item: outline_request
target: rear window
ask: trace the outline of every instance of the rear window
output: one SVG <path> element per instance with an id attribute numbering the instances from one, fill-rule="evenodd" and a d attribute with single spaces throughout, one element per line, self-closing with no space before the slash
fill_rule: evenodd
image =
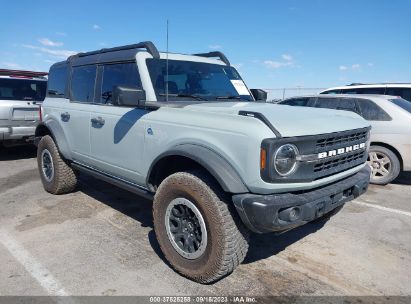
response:
<path id="1" fill-rule="evenodd" d="M 49 75 L 48 82 L 48 89 L 47 89 L 49 97 L 65 97 L 65 93 L 67 80 L 67 65 L 64 65 L 60 66 L 51 68 Z"/>
<path id="2" fill-rule="evenodd" d="M 411 104 L 410 102 L 400 98 L 396 99 L 390 99 L 391 102 L 405 110 L 411 113 Z"/>
<path id="3" fill-rule="evenodd" d="M 15 100 L 38 101 L 43 101 L 45 97 L 46 87 L 47 82 L 46 81 L 26 79 L 0 78 L 0 100 Z"/>

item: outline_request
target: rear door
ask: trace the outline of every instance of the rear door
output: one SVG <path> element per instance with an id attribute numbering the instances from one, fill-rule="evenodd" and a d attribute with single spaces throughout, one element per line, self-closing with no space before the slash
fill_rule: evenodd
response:
<path id="1" fill-rule="evenodd" d="M 91 111 L 90 122 L 91 153 L 93 156 L 93 166 L 102 171 L 135 183 L 143 185 L 145 183 L 145 179 L 141 174 L 144 147 L 145 131 L 145 125 L 141 120 L 148 111 L 144 109 L 129 107 L 121 107 L 112 105 L 112 91 L 115 86 L 119 86 L 130 87 L 138 89 L 142 88 L 141 82 L 137 67 L 136 62 L 121 62 L 123 63 L 104 64 L 99 67 L 99 83 L 96 91 L 98 104 L 93 106 Z"/>
<path id="2" fill-rule="evenodd" d="M 95 96 L 95 87 L 97 71 L 96 65 L 86 65 L 82 66 L 72 67 L 70 86 L 70 101 L 60 105 L 59 109 L 59 117 L 73 154 L 73 159 L 82 163 L 89 164 L 91 159 L 90 152 L 90 136 L 89 132 L 90 122 L 90 112 Z"/>

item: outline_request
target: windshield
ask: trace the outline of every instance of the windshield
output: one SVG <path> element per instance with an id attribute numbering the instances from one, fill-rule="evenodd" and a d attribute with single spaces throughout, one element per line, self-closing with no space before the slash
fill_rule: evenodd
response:
<path id="1" fill-rule="evenodd" d="M 223 65 L 197 62 L 188 61 L 172 60 L 168 60 L 168 80 L 167 77 L 167 64 L 165 59 L 147 59 L 147 64 L 149 72 L 155 91 L 158 101 L 166 101 L 166 89 L 168 86 L 168 100 L 172 101 L 192 99 L 193 100 L 206 100 L 204 101 L 231 99 L 249 101 L 253 100 L 247 88 L 236 70 L 232 67 Z"/>
<path id="2" fill-rule="evenodd" d="M 411 102 L 408 101 L 404 99 L 400 98 L 396 99 L 390 99 L 391 102 L 405 110 L 411 113 Z"/>
<path id="3" fill-rule="evenodd" d="M 45 97 L 46 87 L 47 82 L 45 81 L 26 79 L 0 78 L 0 100 L 16 100 L 39 101 L 43 101 Z"/>

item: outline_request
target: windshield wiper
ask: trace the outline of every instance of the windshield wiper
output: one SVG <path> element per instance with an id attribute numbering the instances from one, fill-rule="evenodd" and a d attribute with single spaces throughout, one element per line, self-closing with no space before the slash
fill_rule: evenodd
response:
<path id="1" fill-rule="evenodd" d="M 201 97 L 197 95 L 187 94 L 170 94 L 169 92 L 168 96 L 175 97 L 182 97 L 193 98 L 197 100 L 208 101 L 208 99 Z M 163 93 L 161 93 L 157 95 L 161 96 L 165 96 L 168 94 Z"/>
<path id="2" fill-rule="evenodd" d="M 232 99 L 243 100 L 248 101 L 248 100 L 238 95 L 232 95 L 228 96 L 217 96 L 216 98 L 217 100 L 222 99 Z"/>

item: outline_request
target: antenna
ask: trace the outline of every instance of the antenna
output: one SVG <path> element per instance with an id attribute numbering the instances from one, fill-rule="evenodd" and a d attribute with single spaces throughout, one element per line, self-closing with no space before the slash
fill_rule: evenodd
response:
<path id="1" fill-rule="evenodd" d="M 169 44 L 169 21 L 167 18 L 167 23 L 166 40 L 166 86 L 165 84 L 166 92 L 166 102 L 168 102 L 168 79 L 169 75 L 168 66 L 168 62 Z"/>

